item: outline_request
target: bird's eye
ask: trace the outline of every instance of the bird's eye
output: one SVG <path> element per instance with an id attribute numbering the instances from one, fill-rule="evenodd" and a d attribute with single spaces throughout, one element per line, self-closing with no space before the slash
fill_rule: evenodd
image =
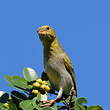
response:
<path id="1" fill-rule="evenodd" d="M 49 27 L 45 28 L 48 30 L 49 30 Z"/>

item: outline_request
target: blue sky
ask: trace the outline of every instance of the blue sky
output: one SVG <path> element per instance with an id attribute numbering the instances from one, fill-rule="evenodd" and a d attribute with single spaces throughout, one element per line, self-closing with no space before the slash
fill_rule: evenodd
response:
<path id="1" fill-rule="evenodd" d="M 22 69 L 25 67 L 29 67 L 33 68 L 38 71 L 39 77 L 43 69 L 43 57 L 42 46 L 37 34 L 36 33 L 36 28 L 43 25 L 49 25 L 55 29 L 59 40 L 61 44 L 70 57 L 75 68 L 78 86 L 78 93 L 79 97 L 87 97 L 89 101 L 89 105 L 96 105 L 98 104 L 103 106 L 105 110 L 109 110 L 110 106 L 109 102 L 110 90 L 109 84 L 110 82 L 110 10 L 109 1 L 105 0 L 76 0 L 78 1 L 72 0 L 53 0 L 55 1 L 49 0 L 15 0 L 0 0 L 0 68 L 0 89 L 8 92 L 12 90 L 9 86 L 8 88 L 7 83 L 3 77 L 6 75 L 17 75 L 22 76 Z"/>

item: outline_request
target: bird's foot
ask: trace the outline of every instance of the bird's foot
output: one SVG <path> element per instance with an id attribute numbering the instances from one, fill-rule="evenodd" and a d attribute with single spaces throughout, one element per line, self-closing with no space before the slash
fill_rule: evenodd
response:
<path id="1" fill-rule="evenodd" d="M 54 100 L 48 100 L 46 101 L 44 101 L 42 102 L 47 103 L 42 105 L 40 106 L 48 107 L 53 105 L 56 101 Z"/>
<path id="2" fill-rule="evenodd" d="M 70 96 L 72 96 L 76 95 L 76 92 L 74 88 L 72 87 L 70 91 Z"/>

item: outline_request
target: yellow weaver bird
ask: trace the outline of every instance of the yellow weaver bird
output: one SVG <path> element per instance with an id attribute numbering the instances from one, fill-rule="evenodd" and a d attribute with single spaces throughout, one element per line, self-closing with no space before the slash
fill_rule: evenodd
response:
<path id="1" fill-rule="evenodd" d="M 64 95 L 68 96 L 72 93 L 73 96 L 77 96 L 76 84 L 75 77 L 75 73 L 70 60 L 66 53 L 64 51 L 57 39 L 55 31 L 50 27 L 50 26 L 47 25 L 43 26 L 37 29 L 37 32 L 42 43 L 44 48 L 44 68 L 47 75 L 54 89 L 58 91 L 58 95 L 57 95 L 56 99 L 49 101 L 48 102 L 48 103 L 44 105 L 46 106 L 50 106 L 51 105 L 62 98 Z"/>

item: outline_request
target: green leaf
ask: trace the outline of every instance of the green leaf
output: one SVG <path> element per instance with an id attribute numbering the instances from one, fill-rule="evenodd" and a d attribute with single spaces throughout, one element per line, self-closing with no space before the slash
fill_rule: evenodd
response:
<path id="1" fill-rule="evenodd" d="M 43 107 L 38 110 L 58 110 L 57 106 L 54 104 L 53 106 L 49 107 Z"/>
<path id="2" fill-rule="evenodd" d="M 19 104 L 22 109 L 25 110 L 33 110 L 34 108 L 33 104 L 33 100 L 26 100 L 24 101 L 23 101 Z"/>
<path id="3" fill-rule="evenodd" d="M 34 69 L 30 68 L 24 68 L 23 71 L 23 75 L 25 79 L 25 80 L 29 81 L 29 82 L 37 79 L 38 77 Z"/>
<path id="4" fill-rule="evenodd" d="M 9 94 L 4 92 L 1 96 L 0 99 L 1 104 L 2 103 L 6 103 L 7 102 L 9 98 Z"/>
<path id="5" fill-rule="evenodd" d="M 45 107 L 41 109 L 44 110 L 57 110 L 52 107 Z"/>
<path id="6" fill-rule="evenodd" d="M 36 110 L 41 110 L 42 107 L 38 104 L 40 104 L 37 100 L 37 97 L 34 97 L 33 100 L 33 104 L 34 108 L 38 109 Z M 35 102 L 37 101 L 38 103 Z"/>
<path id="7" fill-rule="evenodd" d="M 12 87 L 13 85 L 12 76 L 5 75 L 4 78 L 9 82 Z"/>
<path id="8" fill-rule="evenodd" d="M 87 110 L 102 110 L 104 109 L 100 106 L 96 105 L 97 106 L 91 106 L 87 107 Z"/>
<path id="9" fill-rule="evenodd" d="M 0 110 L 3 110 L 3 103 L 0 103 Z"/>
<path id="10" fill-rule="evenodd" d="M 0 103 L 0 110 L 9 110 L 9 104 L 7 103 Z"/>
<path id="11" fill-rule="evenodd" d="M 41 94 L 39 92 L 37 95 L 37 100 L 38 102 L 41 101 Z"/>
<path id="12" fill-rule="evenodd" d="M 6 106 L 6 108 L 3 103 L 0 103 L 0 110 L 9 110 L 9 107 Z"/>
<path id="13" fill-rule="evenodd" d="M 27 96 L 24 94 L 20 92 L 16 91 L 12 91 L 11 93 L 12 101 L 13 99 L 14 103 L 19 104 L 19 102 L 20 102 L 27 99 Z"/>
<path id="14" fill-rule="evenodd" d="M 55 104 L 51 107 L 55 109 L 53 110 L 58 110 L 57 106 Z"/>
<path id="15" fill-rule="evenodd" d="M 80 99 L 79 97 L 76 101 L 76 103 L 80 104 L 81 105 L 88 102 L 86 98 L 82 97 Z"/>
<path id="16" fill-rule="evenodd" d="M 76 103 L 74 107 L 75 109 L 76 110 L 85 110 L 85 107 L 77 103 L 77 105 Z"/>
<path id="17" fill-rule="evenodd" d="M 74 106 L 75 110 L 85 110 L 85 107 L 81 104 L 87 103 L 87 99 L 83 97 L 76 99 L 75 104 Z"/>
<path id="18" fill-rule="evenodd" d="M 70 97 L 67 98 L 67 99 L 59 101 L 62 103 L 66 103 L 64 102 L 69 103 L 70 101 Z M 73 95 L 72 100 L 71 102 L 75 102 L 77 98 L 78 97 L 74 96 Z"/>
<path id="19" fill-rule="evenodd" d="M 22 101 L 27 99 L 27 96 L 20 92 L 16 91 L 12 91 L 11 94 L 11 100 L 16 106 L 18 110 L 23 110 L 19 107 L 19 103 Z M 12 108 L 12 107 L 11 106 L 11 108 Z"/>
<path id="20" fill-rule="evenodd" d="M 14 101 L 10 101 L 9 104 L 9 110 L 18 110 L 16 106 L 13 102 Z"/>
<path id="21" fill-rule="evenodd" d="M 13 87 L 18 88 L 22 90 L 24 89 L 28 89 L 32 88 L 32 86 L 27 84 L 27 82 L 24 78 L 17 76 L 10 76 L 6 75 L 5 78 Z"/>

